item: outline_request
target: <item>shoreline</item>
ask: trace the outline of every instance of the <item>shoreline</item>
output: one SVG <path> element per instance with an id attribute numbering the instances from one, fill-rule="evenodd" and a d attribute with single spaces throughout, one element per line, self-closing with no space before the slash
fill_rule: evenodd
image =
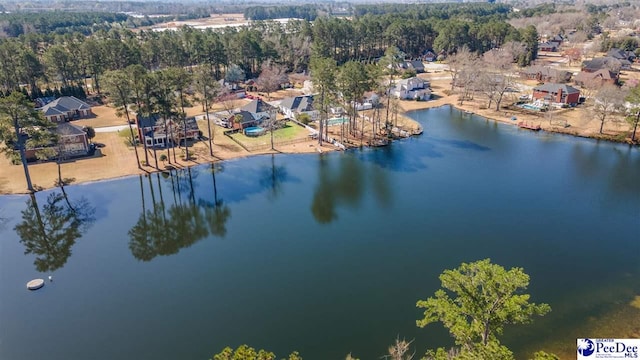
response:
<path id="1" fill-rule="evenodd" d="M 625 139 L 617 139 L 610 135 L 580 133 L 577 129 L 573 131 L 552 127 L 546 124 L 536 115 L 518 113 L 511 110 L 506 110 L 504 119 L 492 109 L 475 109 L 478 105 L 472 102 L 459 105 L 454 94 L 427 101 L 401 101 L 399 105 L 402 111 L 399 115 L 414 126 L 422 126 L 410 116 L 412 112 L 445 106 L 451 106 L 457 110 L 501 123 L 517 126 L 517 122 L 510 118 L 515 115 L 518 119 L 540 125 L 541 131 L 597 140 L 603 140 L 636 146 Z M 339 151 L 335 147 L 325 143 L 320 150 L 316 141 L 311 140 L 291 145 L 280 146 L 275 151 L 269 150 L 250 152 L 243 149 L 233 149 L 234 143 L 225 143 L 225 136 L 216 136 L 218 149 L 212 158 L 208 153 L 204 154 L 193 146 L 190 150 L 197 155 L 197 159 L 186 161 L 181 159 L 169 165 L 178 169 L 259 155 L 278 154 L 300 154 Z M 148 165 L 139 170 L 136 162 L 126 164 L 127 159 L 111 164 L 103 164 L 114 167 L 102 173 L 89 171 L 83 172 L 76 167 L 84 167 L 76 163 L 95 158 L 82 158 L 63 163 L 63 179 L 67 178 L 66 173 L 71 172 L 74 176 L 69 177 L 74 180 L 67 185 L 87 184 L 118 179 L 136 175 L 144 175 L 166 171 L 161 164 L 158 168 Z M 30 164 L 30 171 L 33 183 L 38 191 L 48 190 L 56 187 L 54 183 L 57 178 L 57 164 L 53 162 Z M 23 171 L 19 171 L 8 178 L 0 176 L 0 195 L 23 195 L 31 193 L 25 189 L 18 189 L 14 182 L 25 182 Z M 357 148 L 361 146 L 348 145 L 347 149 Z M 6 189 L 5 184 L 13 184 Z M 118 156 L 124 154 L 108 154 Z M 31 171 L 35 169 L 44 171 Z"/>

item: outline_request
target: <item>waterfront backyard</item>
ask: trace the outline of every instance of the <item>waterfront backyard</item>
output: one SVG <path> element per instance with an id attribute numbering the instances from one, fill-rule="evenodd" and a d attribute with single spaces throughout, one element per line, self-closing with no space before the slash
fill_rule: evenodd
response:
<path id="1" fill-rule="evenodd" d="M 636 239 L 640 229 L 640 150 L 623 145 L 548 133 L 534 133 L 445 107 L 410 113 L 424 128 L 424 134 L 380 148 L 321 154 L 266 155 L 202 165 L 165 174 L 152 174 L 53 189 L 33 195 L 0 196 L 0 359 L 38 359 L 45 348 L 49 359 L 94 358 L 208 359 L 223 347 L 246 343 L 282 354 L 298 350 L 306 360 L 342 359 L 349 353 L 361 359 L 380 358 L 397 336 L 413 340 L 418 357 L 427 349 L 453 344 L 445 330 L 437 323 L 420 330 L 414 323 L 422 315 L 414 303 L 431 295 L 439 287 L 438 274 L 462 263 L 487 258 L 506 267 L 520 266 L 529 274 L 531 301 L 551 304 L 552 312 L 532 324 L 507 327 L 503 341 L 522 360 L 538 350 L 557 353 L 562 358 L 574 358 L 576 337 L 640 337 L 640 309 L 631 305 L 640 293 L 640 244 Z M 67 211 L 70 203 L 73 207 L 68 237 L 57 233 L 26 232 L 21 229 L 46 229 L 58 219 L 54 210 Z M 29 279 L 51 275 L 54 280 L 35 293 L 24 288 Z"/>

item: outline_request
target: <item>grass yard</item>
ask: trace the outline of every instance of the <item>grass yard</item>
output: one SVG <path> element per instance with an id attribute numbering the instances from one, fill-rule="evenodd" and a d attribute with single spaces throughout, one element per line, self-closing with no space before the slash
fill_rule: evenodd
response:
<path id="1" fill-rule="evenodd" d="M 309 131 L 302 127 L 292 122 L 287 122 L 284 127 L 274 131 L 273 133 L 274 143 L 300 139 L 308 139 Z M 239 133 L 231 135 L 235 140 L 247 146 L 256 146 L 270 144 L 270 132 L 266 130 L 265 134 L 257 137 L 249 137 L 244 135 L 243 133 Z"/>

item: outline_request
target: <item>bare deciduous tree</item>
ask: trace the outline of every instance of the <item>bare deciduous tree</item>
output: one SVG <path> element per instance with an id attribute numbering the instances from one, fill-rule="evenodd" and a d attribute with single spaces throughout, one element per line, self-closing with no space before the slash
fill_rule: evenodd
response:
<path id="1" fill-rule="evenodd" d="M 275 64 L 270 60 L 262 64 L 261 73 L 256 82 L 259 90 L 267 93 L 268 100 L 271 100 L 270 93 L 276 91 L 279 89 L 281 85 L 287 81 L 286 69 L 282 66 Z"/>
<path id="2" fill-rule="evenodd" d="M 499 111 L 502 100 L 505 93 L 513 88 L 514 84 L 514 80 L 511 76 L 511 72 L 513 65 L 513 55 L 505 49 L 499 50 L 494 49 L 483 54 L 482 63 L 482 70 L 478 79 L 479 88 L 489 99 L 488 107 L 495 103 L 496 107 L 496 111 Z"/>
<path id="3" fill-rule="evenodd" d="M 593 109 L 595 117 L 600 121 L 600 126 L 599 133 L 602 134 L 605 122 L 613 115 L 622 111 L 624 107 L 624 99 L 625 95 L 623 91 L 616 86 L 612 85 L 605 85 L 596 93 L 594 101 Z"/>
<path id="4" fill-rule="evenodd" d="M 466 68 L 476 60 L 477 56 L 469 50 L 467 46 L 462 46 L 456 53 L 451 55 L 447 58 L 447 62 L 452 80 L 451 83 L 451 91 L 453 91 L 458 82 L 458 76 L 462 70 Z"/>
<path id="5" fill-rule="evenodd" d="M 572 63 L 579 62 L 582 58 L 582 50 L 576 47 L 572 47 L 564 51 L 563 54 L 568 60 L 570 66 Z"/>
<path id="6" fill-rule="evenodd" d="M 401 340 L 398 338 L 396 338 L 395 343 L 389 347 L 388 352 L 389 350 L 389 355 L 385 356 L 385 358 L 393 360 L 412 360 L 416 353 L 409 353 L 412 341 L 406 341 L 405 339 Z"/>
<path id="7" fill-rule="evenodd" d="M 592 99 L 598 92 L 603 86 L 602 80 L 598 78 L 592 78 L 586 80 L 582 82 L 581 91 L 581 95 L 587 100 L 591 102 Z"/>
<path id="8" fill-rule="evenodd" d="M 227 111 L 229 115 L 233 115 L 234 110 L 238 107 L 240 102 L 236 94 L 226 88 L 223 88 L 222 93 L 218 98 L 218 102 L 222 105 L 223 109 Z"/>

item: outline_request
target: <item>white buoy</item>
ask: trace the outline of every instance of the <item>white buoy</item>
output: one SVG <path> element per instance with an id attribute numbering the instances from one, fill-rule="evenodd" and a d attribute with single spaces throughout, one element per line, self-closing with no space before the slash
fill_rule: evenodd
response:
<path id="1" fill-rule="evenodd" d="M 52 281 L 52 277 L 51 274 L 48 278 L 50 282 Z"/>
<path id="2" fill-rule="evenodd" d="M 42 288 L 44 285 L 44 280 L 42 279 L 36 279 L 29 281 L 27 284 L 27 289 L 32 290 L 36 290 Z"/>

